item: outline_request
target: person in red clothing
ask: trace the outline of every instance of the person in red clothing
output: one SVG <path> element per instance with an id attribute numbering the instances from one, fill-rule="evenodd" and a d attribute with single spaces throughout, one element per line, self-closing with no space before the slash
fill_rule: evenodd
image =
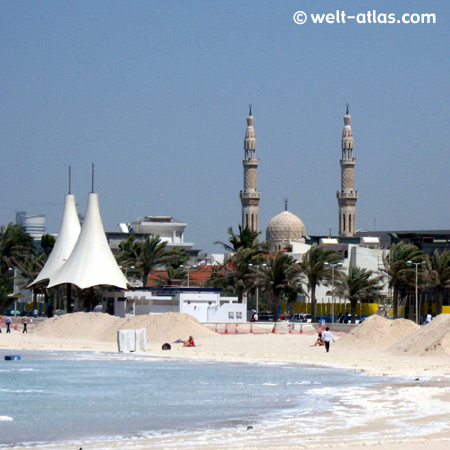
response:
<path id="1" fill-rule="evenodd" d="M 183 341 L 183 346 L 186 347 L 195 347 L 195 343 L 193 337 L 191 336 L 188 337 L 190 338 L 187 341 Z"/>

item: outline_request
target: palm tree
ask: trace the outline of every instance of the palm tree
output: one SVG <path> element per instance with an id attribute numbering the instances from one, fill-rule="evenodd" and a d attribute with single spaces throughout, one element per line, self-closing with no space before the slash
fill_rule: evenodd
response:
<path id="1" fill-rule="evenodd" d="M 26 233 L 25 229 L 22 225 L 9 223 L 6 227 L 2 226 L 0 229 L 0 271 L 1 275 L 5 276 L 10 268 L 18 267 L 20 263 L 24 261 L 25 258 L 33 252 L 34 248 L 33 241 L 30 235 Z"/>
<path id="2" fill-rule="evenodd" d="M 283 252 L 278 252 L 265 260 L 266 264 L 262 266 L 262 270 L 254 271 L 252 278 L 257 286 L 262 288 L 265 292 L 269 293 L 272 299 L 272 308 L 274 321 L 278 321 L 279 313 L 278 309 L 281 298 L 296 294 L 302 291 L 302 287 L 296 261 L 289 255 Z"/>
<path id="3" fill-rule="evenodd" d="M 185 280 L 187 277 L 187 271 L 181 267 L 177 267 L 177 268 L 169 266 L 166 274 L 158 274 L 154 282 L 155 286 L 166 286 L 170 285 L 172 280 Z"/>
<path id="4" fill-rule="evenodd" d="M 51 253 L 56 242 L 56 240 L 54 236 L 50 234 L 45 234 L 41 236 L 41 247 L 44 251 L 46 253 L 49 255 Z"/>
<path id="5" fill-rule="evenodd" d="M 407 261 L 416 262 L 422 262 L 424 257 L 422 252 L 414 244 L 407 244 L 402 241 L 392 245 L 388 253 L 383 255 L 384 267 L 383 271 L 386 273 L 389 281 L 389 288 L 393 289 L 393 299 L 394 319 L 398 318 L 398 303 L 399 291 L 401 286 L 410 282 L 414 269 L 407 268 Z"/>
<path id="6" fill-rule="evenodd" d="M 446 289 L 450 288 L 450 250 L 440 253 L 436 250 L 432 255 L 427 257 L 427 283 L 438 291 L 438 303 L 436 313 L 441 314 L 443 305 L 444 293 Z"/>
<path id="7" fill-rule="evenodd" d="M 257 239 L 260 232 L 256 232 L 252 231 L 247 227 L 243 229 L 240 224 L 238 227 L 240 233 L 235 234 L 231 226 L 228 228 L 227 233 L 230 235 L 229 240 L 229 244 L 219 241 L 213 243 L 222 245 L 225 250 L 229 252 L 236 252 L 240 247 L 249 248 L 253 247 L 257 245 Z"/>
<path id="8" fill-rule="evenodd" d="M 11 275 L 14 273 L 13 269 L 18 268 L 20 264 L 24 261 L 27 256 L 33 254 L 34 245 L 31 236 L 27 233 L 22 225 L 14 224 L 11 223 L 0 228 L 0 291 L 2 299 L 2 306 L 8 305 L 11 299 L 6 296 L 12 291 L 13 279 Z"/>
<path id="9" fill-rule="evenodd" d="M 48 257 L 47 253 L 44 252 L 37 256 L 33 253 L 29 255 L 19 264 L 19 268 L 21 281 L 19 282 L 19 286 L 24 287 L 28 286 L 38 275 L 42 269 Z M 41 290 L 38 288 L 33 288 L 33 297 L 34 309 L 37 309 L 37 293 Z"/>
<path id="10" fill-rule="evenodd" d="M 166 252 L 167 259 L 165 264 L 167 268 L 172 268 L 177 269 L 187 264 L 190 258 L 190 257 L 186 249 L 178 247 L 174 247 L 176 248 L 171 249 Z"/>
<path id="11" fill-rule="evenodd" d="M 149 274 L 151 270 L 170 261 L 170 256 L 168 256 L 166 248 L 167 242 L 161 240 L 159 236 L 147 236 L 142 240 L 137 240 L 133 234 L 128 239 L 121 242 L 119 252 L 117 256 L 118 263 L 122 265 L 134 266 L 134 272 L 139 275 L 144 286 L 146 285 Z"/>
<path id="12" fill-rule="evenodd" d="M 350 299 L 351 311 L 351 323 L 355 324 L 356 306 L 359 301 L 360 302 L 379 299 L 382 286 L 380 285 L 381 277 L 373 277 L 373 272 L 364 268 L 353 266 L 350 270 L 349 274 L 339 277 L 337 285 L 337 293 L 342 297 Z"/>
<path id="13" fill-rule="evenodd" d="M 320 246 L 313 245 L 303 256 L 299 266 L 299 270 L 301 274 L 307 281 L 307 286 L 311 296 L 311 310 L 312 322 L 316 322 L 316 306 L 317 302 L 316 297 L 316 287 L 324 282 L 328 284 L 330 280 L 331 276 L 330 272 L 325 265 L 326 261 L 331 264 L 342 260 L 342 256 L 337 252 L 333 250 L 326 249 Z"/>
<path id="14" fill-rule="evenodd" d="M 252 270 L 250 264 L 254 265 L 259 263 L 261 256 L 261 251 L 256 248 L 250 248 L 240 247 L 237 251 L 226 260 L 224 265 L 225 269 L 224 280 L 224 285 L 229 285 L 234 287 L 234 292 L 238 298 L 238 302 L 241 303 L 246 294 L 255 287 L 251 276 Z"/>

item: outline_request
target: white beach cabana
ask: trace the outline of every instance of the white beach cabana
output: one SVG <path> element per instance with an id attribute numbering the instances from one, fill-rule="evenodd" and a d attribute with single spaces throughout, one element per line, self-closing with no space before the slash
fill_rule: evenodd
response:
<path id="1" fill-rule="evenodd" d="M 77 241 L 68 259 L 57 271 L 50 274 L 49 288 L 64 284 L 72 284 L 82 289 L 90 288 L 96 286 L 102 285 L 113 286 L 125 290 L 127 287 L 127 280 L 121 270 L 116 261 L 108 244 L 101 218 L 99 209 L 98 194 L 91 192 L 88 197 L 88 201 L 85 218 Z"/>
<path id="2" fill-rule="evenodd" d="M 63 216 L 59 232 L 53 249 L 44 266 L 34 281 L 28 287 L 30 288 L 47 284 L 50 277 L 52 275 L 63 266 L 70 256 L 79 236 L 81 228 L 76 208 L 75 196 L 69 193 L 65 198 L 65 202 Z"/>

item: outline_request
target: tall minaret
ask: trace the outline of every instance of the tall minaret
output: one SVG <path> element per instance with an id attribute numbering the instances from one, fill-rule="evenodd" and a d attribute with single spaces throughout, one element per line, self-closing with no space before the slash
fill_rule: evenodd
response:
<path id="1" fill-rule="evenodd" d="M 257 232 L 259 231 L 258 221 L 260 194 L 257 190 L 257 169 L 259 161 L 256 158 L 256 139 L 253 125 L 254 121 L 254 118 L 251 111 L 252 105 L 249 105 L 249 115 L 247 118 L 247 128 L 244 141 L 244 146 L 245 154 L 243 162 L 244 174 L 244 190 L 240 192 L 240 196 L 242 207 L 242 229 L 248 228 L 252 231 Z"/>
<path id="2" fill-rule="evenodd" d="M 346 115 L 344 117 L 344 126 L 342 136 L 342 157 L 340 161 L 341 171 L 341 191 L 336 193 L 339 206 L 339 236 L 355 236 L 356 228 L 356 203 L 358 195 L 354 188 L 354 174 L 355 158 L 353 158 L 353 144 L 354 144 L 351 126 L 351 117 L 348 108 L 349 104 L 347 103 Z"/>

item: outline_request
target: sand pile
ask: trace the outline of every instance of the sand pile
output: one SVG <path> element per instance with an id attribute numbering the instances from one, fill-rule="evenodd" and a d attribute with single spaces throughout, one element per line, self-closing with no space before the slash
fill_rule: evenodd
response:
<path id="1" fill-rule="evenodd" d="M 396 353 L 406 353 L 415 356 L 424 356 L 429 354 L 446 356 L 444 355 L 450 355 L 450 315 L 446 314 L 441 314 L 435 318 L 432 322 L 422 327 L 414 333 L 408 336 L 390 348 L 389 347 L 389 352 Z"/>
<path id="2" fill-rule="evenodd" d="M 112 341 L 117 339 L 117 331 L 123 329 L 135 329 L 146 328 L 147 342 L 172 342 L 178 339 L 186 340 L 191 335 L 196 339 L 200 337 L 205 337 L 215 335 L 215 332 L 203 325 L 191 315 L 183 313 L 163 313 L 165 314 L 141 315 L 120 319 L 119 323 L 113 325 L 103 333 L 102 338 L 106 341 Z"/>
<path id="3" fill-rule="evenodd" d="M 387 349 L 421 328 L 413 322 L 405 319 L 390 320 L 377 315 L 373 315 L 364 320 L 365 321 L 354 328 L 345 336 L 338 341 L 339 346 L 343 346 L 354 345 L 363 348 L 369 348 L 381 350 Z"/>
<path id="4" fill-rule="evenodd" d="M 142 315 L 125 318 L 121 318 L 102 313 L 85 313 L 81 312 L 54 317 L 39 324 L 34 328 L 33 333 L 43 338 L 75 339 L 108 342 L 113 342 L 117 340 L 117 331 L 124 329 L 137 329 L 146 328 L 147 342 L 173 342 L 179 338 L 186 339 L 191 335 L 195 338 L 216 335 L 213 331 L 203 325 L 192 316 L 188 314 L 170 313 L 151 315 Z"/>
<path id="5" fill-rule="evenodd" d="M 110 328 L 113 324 L 118 323 L 121 319 L 117 317 L 101 313 L 89 313 L 77 312 L 79 313 L 67 314 L 59 316 L 55 316 L 40 323 L 31 331 L 40 337 L 47 338 L 75 339 L 88 340 L 101 340 L 101 337 L 105 330 Z"/>

